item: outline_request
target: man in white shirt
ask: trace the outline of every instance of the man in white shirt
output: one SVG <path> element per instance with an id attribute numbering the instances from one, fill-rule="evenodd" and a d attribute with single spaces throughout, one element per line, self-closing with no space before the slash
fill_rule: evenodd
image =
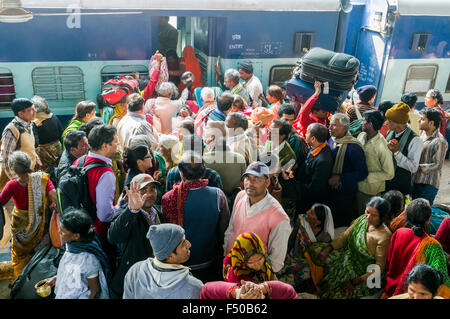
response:
<path id="1" fill-rule="evenodd" d="M 246 88 L 252 100 L 252 106 L 255 107 L 257 103 L 261 107 L 260 95 L 263 94 L 263 87 L 260 80 L 253 74 L 253 68 L 252 63 L 248 61 L 249 62 L 243 62 L 239 63 L 238 68 L 239 73 L 242 80 L 244 80 L 243 86 Z"/>

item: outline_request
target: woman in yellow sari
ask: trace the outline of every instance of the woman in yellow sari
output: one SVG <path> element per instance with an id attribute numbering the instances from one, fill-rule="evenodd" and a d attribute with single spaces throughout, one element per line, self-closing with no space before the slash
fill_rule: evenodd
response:
<path id="1" fill-rule="evenodd" d="M 27 153 L 16 151 L 9 157 L 9 164 L 14 170 L 19 179 L 9 181 L 0 194 L 0 201 L 4 206 L 12 197 L 15 205 L 11 219 L 11 232 L 12 236 L 11 247 L 11 252 L 12 260 L 0 263 L 0 279 L 16 279 L 28 263 L 36 251 L 44 244 L 49 241 L 48 232 L 48 226 L 50 217 L 49 208 L 50 202 L 56 202 L 56 192 L 52 183 L 49 179 L 49 175 L 43 172 L 37 172 L 33 173 L 31 169 L 31 160 Z"/>

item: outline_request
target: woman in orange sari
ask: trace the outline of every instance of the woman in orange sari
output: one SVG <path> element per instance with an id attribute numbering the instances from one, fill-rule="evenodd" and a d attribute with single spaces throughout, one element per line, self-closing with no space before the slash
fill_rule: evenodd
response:
<path id="1" fill-rule="evenodd" d="M 194 82 L 191 87 L 192 92 L 198 87 L 204 87 L 205 85 L 202 80 L 202 73 L 198 59 L 196 58 L 194 48 L 191 46 L 186 46 L 183 50 L 183 57 L 179 60 L 180 68 L 184 68 L 184 72 L 191 71 L 194 76 Z M 179 91 L 182 92 L 185 87 L 185 85 L 181 82 L 178 86 Z"/>
<path id="2" fill-rule="evenodd" d="M 56 192 L 52 183 L 49 179 L 49 175 L 43 172 L 37 172 L 33 173 L 31 169 L 31 160 L 26 152 L 16 151 L 9 158 L 10 165 L 18 176 L 18 179 L 9 181 L 1 192 L 0 197 L 2 205 L 5 205 L 12 196 L 15 206 L 12 213 L 11 224 L 11 231 L 12 235 L 11 250 L 12 260 L 0 263 L 0 279 L 16 279 L 39 248 L 48 241 L 48 226 L 50 217 L 49 206 L 49 200 L 54 203 L 56 202 Z"/>

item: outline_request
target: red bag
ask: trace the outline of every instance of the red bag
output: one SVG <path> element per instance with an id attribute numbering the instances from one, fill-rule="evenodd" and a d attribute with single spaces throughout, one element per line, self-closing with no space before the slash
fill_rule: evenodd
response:
<path id="1" fill-rule="evenodd" d="M 133 93 L 139 93 L 139 82 L 131 76 L 120 75 L 113 78 L 104 83 L 101 95 L 106 102 L 112 105 L 119 103 L 122 99 Z"/>

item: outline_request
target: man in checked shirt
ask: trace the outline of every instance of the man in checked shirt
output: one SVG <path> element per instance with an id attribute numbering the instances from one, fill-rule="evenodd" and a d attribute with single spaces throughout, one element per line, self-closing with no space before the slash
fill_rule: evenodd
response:
<path id="1" fill-rule="evenodd" d="M 35 139 L 32 128 L 32 122 L 35 118 L 36 110 L 31 100 L 26 98 L 15 98 L 11 104 L 11 108 L 14 113 L 15 117 L 5 128 L 2 134 L 0 153 L 0 163 L 1 167 L 0 176 L 0 190 L 4 187 L 8 181 L 17 178 L 17 177 L 13 170 L 8 166 L 8 158 L 15 150 L 20 150 L 28 154 L 32 161 L 31 169 L 36 169 L 36 163 L 39 168 L 42 164 L 35 150 Z"/>

